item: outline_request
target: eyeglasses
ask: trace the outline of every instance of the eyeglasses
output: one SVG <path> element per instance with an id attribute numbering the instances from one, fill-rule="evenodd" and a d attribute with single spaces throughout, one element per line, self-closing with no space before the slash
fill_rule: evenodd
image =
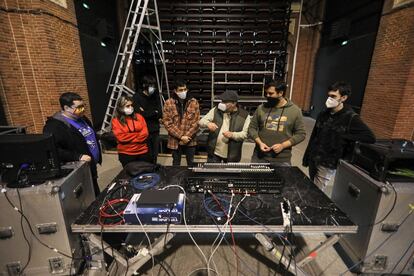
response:
<path id="1" fill-rule="evenodd" d="M 82 111 L 85 109 L 85 105 L 81 104 L 83 105 L 76 106 L 70 107 L 75 110 Z"/>

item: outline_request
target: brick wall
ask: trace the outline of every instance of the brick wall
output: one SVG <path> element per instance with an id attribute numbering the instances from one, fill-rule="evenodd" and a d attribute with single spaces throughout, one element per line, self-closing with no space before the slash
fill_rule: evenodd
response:
<path id="1" fill-rule="evenodd" d="M 395 138 L 414 139 L 413 135 L 414 131 L 414 19 L 414 4 L 393 9 L 388 3 L 393 1 L 386 1 L 378 32 L 362 107 L 362 117 L 373 130 L 378 138 Z"/>
<path id="2" fill-rule="evenodd" d="M 314 71 L 316 56 L 320 43 L 320 31 L 322 27 L 321 25 L 313 25 L 316 23 L 322 18 L 323 13 L 324 1 L 317 1 L 309 0 L 304 2 L 302 13 L 301 25 L 303 25 L 300 30 L 299 42 L 297 52 L 295 73 L 293 86 L 292 97 L 293 102 L 297 104 L 302 110 L 309 110 L 310 106 L 314 75 Z M 297 25 L 299 13 L 294 13 L 292 19 L 295 19 L 295 33 L 290 35 L 289 39 L 290 45 L 289 44 L 290 59 L 288 81 L 289 85 L 291 82 L 291 77 L 293 66 L 293 58 L 297 33 Z"/>
<path id="3" fill-rule="evenodd" d="M 41 133 L 46 117 L 61 109 L 58 100 L 60 94 L 67 91 L 73 91 L 79 93 L 85 100 L 88 107 L 89 105 L 87 89 L 81 52 L 74 5 L 72 0 L 67 0 L 67 8 L 62 7 L 50 1 L 22 1 L 0 0 L 0 97 L 6 114 L 6 118 L 9 125 L 22 125 L 27 126 L 30 133 Z M 86 115 L 90 117 L 89 108 Z"/>

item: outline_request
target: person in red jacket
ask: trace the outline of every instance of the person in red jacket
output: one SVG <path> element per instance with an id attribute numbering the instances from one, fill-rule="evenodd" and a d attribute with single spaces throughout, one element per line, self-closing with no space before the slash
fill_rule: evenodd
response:
<path id="1" fill-rule="evenodd" d="M 112 121 L 112 130 L 117 140 L 117 147 L 119 160 L 124 168 L 129 163 L 135 161 L 144 161 L 151 162 L 147 144 L 148 132 L 147 126 L 144 117 L 138 113 L 134 112 L 132 97 L 126 96 L 121 96 L 116 107 L 115 116 Z"/>

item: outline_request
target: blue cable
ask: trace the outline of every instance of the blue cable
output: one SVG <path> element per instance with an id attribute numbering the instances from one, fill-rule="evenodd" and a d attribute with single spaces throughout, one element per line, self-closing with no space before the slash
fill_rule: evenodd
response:
<path id="1" fill-rule="evenodd" d="M 226 215 L 224 211 L 222 210 L 213 197 L 204 197 L 203 204 L 204 207 L 207 213 L 212 216 L 217 217 L 225 217 Z M 221 203 L 224 209 L 228 214 L 228 212 L 230 208 L 230 202 L 224 198 L 219 196 L 216 196 L 217 200 Z"/>
<path id="2" fill-rule="evenodd" d="M 135 189 L 140 190 L 146 190 L 152 188 L 157 185 L 160 181 L 160 177 L 158 174 L 154 173 L 144 173 L 130 179 L 130 183 Z"/>

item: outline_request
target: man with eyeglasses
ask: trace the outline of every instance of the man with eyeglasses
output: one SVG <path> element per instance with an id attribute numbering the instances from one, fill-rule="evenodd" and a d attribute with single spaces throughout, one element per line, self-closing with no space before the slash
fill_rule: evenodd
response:
<path id="1" fill-rule="evenodd" d="M 44 127 L 43 132 L 53 134 L 59 157 L 61 162 L 80 161 L 85 161 L 90 163 L 91 172 L 94 186 L 95 195 L 99 195 L 99 188 L 97 180 L 97 169 L 96 164 L 101 163 L 102 159 L 100 147 L 96 134 L 89 119 L 84 115 L 85 107 L 83 100 L 80 95 L 72 92 L 66 92 L 61 95 L 59 99 L 61 110 L 48 118 Z"/>
<path id="2" fill-rule="evenodd" d="M 303 158 L 303 166 L 309 167 L 309 174 L 310 178 L 321 190 L 325 190 L 328 183 L 335 175 L 339 159 L 349 157 L 353 150 L 354 144 L 357 141 L 368 143 L 375 143 L 375 136 L 368 126 L 362 121 L 359 115 L 352 110 L 352 108 L 344 104 L 351 94 L 351 87 L 348 83 L 342 82 L 336 82 L 328 88 L 326 107 L 318 116 Z"/>

